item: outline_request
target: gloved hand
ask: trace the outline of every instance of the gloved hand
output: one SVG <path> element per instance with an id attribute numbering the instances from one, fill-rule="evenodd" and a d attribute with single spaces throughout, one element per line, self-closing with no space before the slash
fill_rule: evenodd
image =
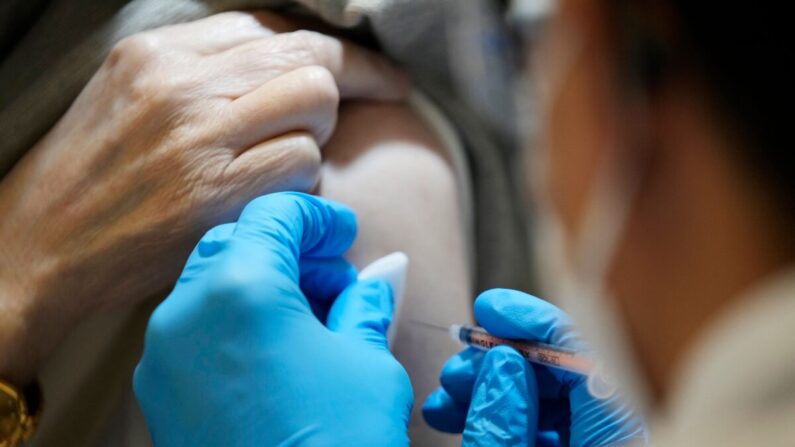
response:
<path id="1" fill-rule="evenodd" d="M 603 400 L 592 397 L 587 388 L 587 378 L 581 375 L 529 363 L 510 347 L 496 347 L 485 353 L 470 347 L 450 359 L 441 372 L 441 387 L 429 396 L 423 407 L 423 415 L 428 423 L 439 430 L 454 433 L 463 431 L 463 446 L 552 445 L 595 447 L 624 443 L 645 442 L 645 433 L 642 422 L 621 400 L 619 395 Z M 476 318 L 485 329 L 495 336 L 541 342 L 577 350 L 585 349 L 568 316 L 550 303 L 520 292 L 496 288 L 481 294 L 475 302 L 474 311 Z"/>
<path id="2" fill-rule="evenodd" d="M 336 446 L 408 446 L 407 428 L 413 397 L 408 375 L 387 349 L 386 332 L 394 309 L 389 285 L 382 281 L 355 282 L 355 270 L 341 257 L 355 239 L 356 227 L 354 212 L 332 202 L 299 193 L 281 193 L 261 197 L 248 204 L 236 224 L 222 225 L 208 232 L 195 248 L 172 294 L 154 311 L 147 330 L 144 353 L 135 373 L 134 387 L 156 446 L 264 446 L 287 445 Z M 315 300 L 335 298 L 324 326 L 312 312 L 308 296 Z"/>

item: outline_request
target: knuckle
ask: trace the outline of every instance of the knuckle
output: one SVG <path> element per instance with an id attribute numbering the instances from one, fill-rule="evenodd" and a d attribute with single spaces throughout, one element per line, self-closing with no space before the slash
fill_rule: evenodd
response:
<path id="1" fill-rule="evenodd" d="M 226 11 L 215 14 L 211 18 L 221 19 L 227 21 L 231 24 L 236 25 L 240 25 L 253 24 L 254 19 L 254 15 L 252 13 L 240 11 Z"/>
<path id="2" fill-rule="evenodd" d="M 147 400 L 149 396 L 147 392 L 149 383 L 146 376 L 146 372 L 143 368 L 147 367 L 139 365 L 135 370 L 133 376 L 133 390 L 135 395 L 139 399 Z M 145 356 L 142 361 L 146 360 Z"/>
<path id="3" fill-rule="evenodd" d="M 315 140 L 309 137 L 298 137 L 298 141 L 293 141 L 292 147 L 288 149 L 287 161 L 293 169 L 313 171 L 319 170 L 322 162 L 322 157 L 320 154 L 320 150 L 315 143 Z"/>
<path id="4" fill-rule="evenodd" d="M 294 152 L 305 153 L 309 155 L 314 159 L 320 156 L 320 150 L 316 141 L 310 134 L 302 132 L 296 132 L 290 136 L 289 142 L 291 147 L 289 149 Z"/>
<path id="5" fill-rule="evenodd" d="M 229 21 L 229 24 L 239 29 L 262 29 L 263 26 L 260 18 L 265 17 L 264 12 L 258 11 L 227 11 L 217 15 Z"/>
<path id="6" fill-rule="evenodd" d="M 316 65 L 308 66 L 301 69 L 301 74 L 306 86 L 309 88 L 308 93 L 312 95 L 315 102 L 330 109 L 336 110 L 340 100 L 340 93 L 333 75 L 327 68 Z"/>
<path id="7" fill-rule="evenodd" d="M 158 395 L 152 393 L 158 373 L 162 374 L 164 362 L 158 362 L 148 359 L 146 352 L 142 357 L 141 361 L 134 371 L 132 385 L 134 394 L 144 408 L 147 408 Z"/>
<path id="8" fill-rule="evenodd" d="M 308 49 L 314 49 L 322 44 L 323 40 L 323 35 L 317 32 L 303 29 L 288 33 L 288 37 L 294 44 L 302 46 Z"/>
<path id="9" fill-rule="evenodd" d="M 205 242 L 210 242 L 221 241 L 226 240 L 233 229 L 235 224 L 233 223 L 225 223 L 216 225 L 205 232 L 200 241 Z"/>
<path id="10" fill-rule="evenodd" d="M 106 69 L 110 69 L 111 76 L 116 84 L 125 88 L 128 97 L 148 107 L 167 105 L 178 102 L 193 93 L 200 84 L 184 57 L 176 58 L 168 56 L 170 51 L 156 32 L 144 32 L 124 38 L 114 46 L 106 60 Z"/>
<path id="11" fill-rule="evenodd" d="M 147 103 L 151 106 L 162 106 L 179 103 L 181 99 L 189 95 L 193 88 L 192 82 L 184 76 L 178 75 L 161 70 L 151 70 L 147 73 L 143 73 L 132 80 L 129 90 L 132 97 Z"/>
<path id="12" fill-rule="evenodd" d="M 261 283 L 261 269 L 255 268 L 244 260 L 240 260 L 236 258 L 230 258 L 220 262 L 215 266 L 211 275 L 207 287 L 207 298 L 214 301 L 220 300 L 235 305 L 235 307 L 241 306 L 245 307 L 255 301 L 248 299 L 258 290 Z"/>
<path id="13" fill-rule="evenodd" d="M 187 169 L 189 165 L 188 156 L 183 151 L 174 146 L 169 145 L 165 145 L 158 148 L 151 157 L 153 166 L 152 170 L 152 174 L 156 176 L 165 176 L 177 174 L 184 177 L 191 170 Z"/>
<path id="14" fill-rule="evenodd" d="M 302 179 L 308 181 L 308 187 L 311 187 L 314 183 L 321 167 L 322 161 L 321 152 L 314 138 L 306 134 L 299 133 L 290 136 L 284 140 L 285 144 L 279 150 L 279 158 L 290 173 L 291 177 L 296 180 Z"/>
<path id="15" fill-rule="evenodd" d="M 225 247 L 229 237 L 229 234 L 234 230 L 234 224 L 223 224 L 214 227 L 206 232 L 202 237 L 197 245 L 196 249 L 199 255 L 203 258 L 211 257 L 222 251 Z"/>
<path id="16" fill-rule="evenodd" d="M 249 324 L 258 321 L 260 317 L 270 314 L 279 306 L 279 295 L 298 293 L 292 282 L 283 275 L 275 274 L 270 270 L 259 265 L 254 267 L 247 259 L 234 258 L 221 262 L 210 276 L 206 289 L 205 302 L 206 307 L 213 312 L 222 309 L 225 314 L 230 316 L 241 325 Z"/>
<path id="17" fill-rule="evenodd" d="M 173 328 L 172 319 L 171 315 L 166 309 L 167 303 L 165 302 L 158 306 L 150 317 L 147 328 L 147 340 L 159 343 L 160 340 L 169 340 L 169 335 Z"/>
<path id="18" fill-rule="evenodd" d="M 331 66 L 335 54 L 338 53 L 341 47 L 338 41 L 328 36 L 318 32 L 307 30 L 298 30 L 287 34 L 286 37 L 295 51 L 302 53 L 312 62 L 327 66 Z"/>
<path id="19" fill-rule="evenodd" d="M 157 34 L 150 32 L 142 32 L 124 38 L 115 44 L 110 53 L 107 61 L 113 65 L 120 63 L 125 63 L 136 66 L 141 66 L 154 60 L 164 52 L 162 40 Z"/>
<path id="20" fill-rule="evenodd" d="M 299 171 L 297 175 L 303 174 L 301 178 L 306 178 L 314 185 L 322 165 L 322 156 L 320 150 L 314 140 L 308 137 L 301 137 L 302 143 L 296 144 L 294 152 L 294 161 L 292 165 L 295 171 Z"/>
<path id="21" fill-rule="evenodd" d="M 237 269 L 233 262 L 226 262 L 215 268 L 207 289 L 208 296 L 212 298 L 223 299 L 233 296 L 243 295 L 250 286 L 251 282 L 250 277 Z"/>

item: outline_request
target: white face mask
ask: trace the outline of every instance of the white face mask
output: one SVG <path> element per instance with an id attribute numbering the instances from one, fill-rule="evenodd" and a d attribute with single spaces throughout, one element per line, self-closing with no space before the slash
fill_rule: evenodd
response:
<path id="1" fill-rule="evenodd" d="M 646 379 L 642 374 L 630 345 L 623 319 L 606 286 L 606 274 L 619 241 L 622 227 L 628 213 L 628 198 L 626 193 L 621 194 L 604 192 L 608 189 L 600 185 L 595 188 L 590 200 L 580 240 L 568 246 L 573 247 L 573 259 L 567 259 L 564 229 L 558 217 L 550 207 L 540 210 L 534 233 L 537 261 L 540 267 L 542 286 L 573 318 L 586 339 L 594 349 L 604 369 L 619 385 L 622 391 L 643 414 L 648 414 L 650 401 Z"/>
<path id="2" fill-rule="evenodd" d="M 605 163 L 599 171 L 589 197 L 578 240 L 566 242 L 566 233 L 554 207 L 541 196 L 534 228 L 534 247 L 544 291 L 571 314 L 586 339 L 593 347 L 602 363 L 602 367 L 619 385 L 621 391 L 641 414 L 648 416 L 650 410 L 649 387 L 630 345 L 622 317 L 606 286 L 606 276 L 611 265 L 627 221 L 644 166 L 615 166 Z M 560 62 L 546 84 L 541 86 L 543 98 L 553 98 L 560 90 L 584 47 L 573 33 L 568 33 L 566 42 L 555 53 Z M 544 183 L 544 161 L 543 156 L 532 159 L 535 179 Z M 566 246 L 570 248 L 571 258 L 567 256 Z M 541 111 L 547 110 L 542 102 Z"/>

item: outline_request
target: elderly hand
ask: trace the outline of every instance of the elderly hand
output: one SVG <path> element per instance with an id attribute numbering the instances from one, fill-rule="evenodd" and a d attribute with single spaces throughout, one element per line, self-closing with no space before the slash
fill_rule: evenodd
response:
<path id="1" fill-rule="evenodd" d="M 245 203 L 262 193 L 283 190 L 308 190 L 315 184 L 320 161 L 319 147 L 327 140 L 334 129 L 339 98 L 398 99 L 407 87 L 403 76 L 377 55 L 335 38 L 308 31 L 275 33 L 291 26 L 281 19 L 266 14 L 226 13 L 198 21 L 144 32 L 120 41 L 62 119 L 15 167 L 0 186 L 0 376 L 20 382 L 30 379 L 42 358 L 77 320 L 96 309 L 141 300 L 168 287 L 176 277 L 193 241 L 210 226 L 233 219 Z"/>
<path id="2" fill-rule="evenodd" d="M 408 446 L 407 426 L 414 396 L 407 373 L 387 349 L 386 333 L 395 309 L 389 284 L 381 280 L 355 281 L 355 270 L 342 256 L 354 240 L 357 225 L 352 210 L 323 199 L 296 193 L 279 193 L 258 198 L 245 208 L 238 222 L 217 227 L 200 240 L 171 295 L 154 311 L 147 330 L 145 348 L 134 378 L 135 391 L 156 446 L 265 446 L 288 445 L 337 446 Z M 312 313 L 312 300 L 333 300 L 325 325 Z"/>

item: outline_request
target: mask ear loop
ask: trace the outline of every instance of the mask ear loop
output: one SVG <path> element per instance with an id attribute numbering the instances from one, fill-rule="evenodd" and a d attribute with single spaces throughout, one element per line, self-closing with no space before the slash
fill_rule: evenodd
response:
<path id="1" fill-rule="evenodd" d="M 577 302 L 589 308 L 582 313 L 602 316 L 598 321 L 611 326 L 609 331 L 600 331 L 602 342 L 611 346 L 610 353 L 614 353 L 588 379 L 587 385 L 590 393 L 597 398 L 610 397 L 617 386 L 610 387 L 609 383 L 616 383 L 613 378 L 617 379 L 629 392 L 639 410 L 646 410 L 649 394 L 645 384 L 641 381 L 634 352 L 626 336 L 629 332 L 620 317 L 620 312 L 605 285 L 605 279 L 614 259 L 626 227 L 642 178 L 642 168 L 638 166 L 626 167 L 621 173 L 616 169 L 604 168 L 591 195 L 582 226 L 582 232 L 574 246 L 573 271 L 579 281 L 579 289 L 572 292 L 579 294 Z"/>
<path id="2" fill-rule="evenodd" d="M 635 176 L 619 175 L 621 170 L 604 169 L 597 179 L 597 187 L 591 195 L 583 226 L 584 232 L 575 243 L 574 257 L 569 263 L 562 259 L 553 259 L 556 263 L 546 276 L 558 278 L 558 284 L 553 288 L 563 287 L 558 298 L 583 308 L 579 315 L 601 315 L 598 321 L 616 327 L 617 331 L 600 331 L 601 335 L 610 334 L 607 342 L 620 347 L 620 352 L 628 352 L 627 341 L 617 335 L 627 334 L 614 309 L 605 309 L 604 306 L 613 304 L 599 298 L 601 289 L 599 285 L 605 267 L 601 267 L 602 261 L 609 262 L 623 228 L 626 202 L 634 199 L 636 187 Z M 562 33 L 553 52 L 558 59 L 549 77 L 536 79 L 543 84 L 538 86 L 540 100 L 546 103 L 539 110 L 549 109 L 550 100 L 566 83 L 569 76 L 575 71 L 578 58 L 585 50 L 585 43 L 573 29 Z M 586 385 L 590 394 L 597 399 L 606 399 L 617 393 L 617 384 L 632 380 L 628 387 L 633 391 L 646 389 L 634 380 L 606 372 L 629 368 L 632 362 L 611 360 L 611 368 L 606 367 L 605 363 L 598 363 L 595 371 L 588 376 Z M 562 226 L 559 222 L 539 226 L 549 233 L 540 233 L 537 242 L 563 247 L 563 236 L 559 230 Z M 535 187 L 545 183 L 543 179 L 545 159 L 542 152 L 536 150 L 533 154 L 533 175 L 536 180 Z M 546 210 L 544 220 L 557 222 L 557 214 L 551 204 L 543 200 L 544 194 L 537 194 L 539 207 Z M 554 275 L 553 271 L 574 273 L 573 277 Z M 551 261 L 548 257 L 537 261 L 540 266 Z M 581 327 L 587 328 L 590 322 L 581 322 Z M 583 278 L 585 281 L 572 281 L 574 277 Z M 644 393 L 638 401 L 646 402 Z M 632 378 L 637 377 L 634 373 L 627 375 Z M 615 378 L 626 379 L 618 383 Z"/>
<path id="3" fill-rule="evenodd" d="M 543 147 L 547 143 L 534 139 L 540 135 L 539 129 L 546 127 L 544 123 L 548 120 L 547 111 L 553 107 L 555 98 L 568 82 L 571 75 L 575 72 L 576 64 L 580 57 L 585 51 L 585 40 L 575 29 L 568 28 L 558 32 L 554 46 L 550 48 L 545 48 L 544 54 L 534 54 L 533 67 L 542 56 L 555 57 L 555 63 L 544 63 L 543 68 L 534 68 L 533 73 L 526 73 L 519 79 L 517 93 L 521 94 L 524 98 L 531 97 L 533 102 L 531 110 L 519 109 L 521 113 L 534 114 L 534 119 L 522 118 L 522 122 L 530 122 L 534 124 L 524 130 L 523 143 L 530 151 L 528 158 L 530 170 L 529 174 L 532 182 L 535 199 L 539 202 L 540 208 L 549 212 L 555 210 L 552 205 L 543 200 L 542 185 L 546 184 L 546 170 L 548 148 Z M 557 28 L 564 28 L 564 24 L 558 24 Z"/>
<path id="4" fill-rule="evenodd" d="M 586 211 L 584 223 L 587 230 L 594 227 L 588 224 L 603 222 L 607 224 L 599 234 L 593 230 L 583 232 L 580 247 L 596 247 L 590 250 L 583 250 L 575 260 L 583 271 L 578 272 L 588 277 L 592 275 L 605 275 L 605 271 L 590 271 L 588 266 L 599 265 L 606 267 L 605 261 L 610 261 L 625 225 L 633 203 L 637 198 L 642 181 L 648 171 L 649 155 L 637 153 L 635 157 L 623 166 L 608 165 L 597 179 L 597 186 L 591 195 L 590 206 Z M 640 128 L 645 129 L 648 117 L 649 96 L 658 88 L 669 68 L 671 59 L 667 50 L 658 40 L 645 33 L 629 11 L 626 11 L 624 41 L 628 43 L 623 51 L 619 53 L 619 59 L 628 61 L 623 67 L 618 81 L 625 84 L 628 91 L 627 100 L 631 107 L 630 119 Z"/>
<path id="5" fill-rule="evenodd" d="M 611 376 L 609 376 L 602 363 L 597 363 L 593 371 L 588 375 L 586 385 L 590 395 L 597 399 L 603 400 L 608 399 L 614 395 L 615 395 L 618 390 L 618 385 Z"/>
<path id="6" fill-rule="evenodd" d="M 605 279 L 614 260 L 642 185 L 650 170 L 651 154 L 639 151 L 623 164 L 605 162 L 605 166 L 598 175 L 587 206 L 580 236 L 576 242 L 572 266 L 577 277 L 582 278 L 583 293 L 588 296 L 581 298 L 590 305 L 608 307 L 591 311 L 602 313 L 603 319 L 614 326 L 614 330 L 606 332 L 613 336 L 608 341 L 619 348 L 614 351 L 625 354 L 611 359 L 611 371 L 630 392 L 636 408 L 645 414 L 649 409 L 650 393 L 637 368 L 638 360 L 627 339 L 616 334 L 628 334 L 624 323 L 618 316 L 617 301 L 610 298 L 610 294 L 605 285 Z M 632 52 L 631 57 L 635 62 L 635 69 L 630 69 L 629 83 L 637 86 L 632 93 L 632 119 L 643 129 L 648 121 L 649 94 L 661 81 L 665 66 L 664 58 L 665 52 L 650 39 L 638 39 L 639 44 Z M 595 398 L 614 391 L 614 377 L 606 375 L 602 364 L 588 380 L 588 389 Z M 597 301 L 598 296 L 605 298 Z"/>
<path id="7" fill-rule="evenodd" d="M 628 332 L 619 315 L 615 300 L 598 298 L 605 295 L 601 281 L 612 261 L 630 212 L 648 168 L 648 162 L 639 157 L 632 166 L 606 166 L 597 177 L 597 187 L 592 191 L 583 223 L 583 232 L 575 242 L 573 256 L 570 262 L 555 258 L 555 268 L 549 271 L 547 276 L 558 279 L 556 289 L 561 286 L 559 299 L 580 307 L 579 316 L 600 315 L 595 321 L 610 326 L 613 330 L 600 330 L 600 340 L 618 349 L 611 350 L 614 355 L 597 367 L 598 371 L 588 377 L 587 386 L 591 395 L 597 398 L 607 398 L 616 392 L 617 384 L 629 391 L 627 395 L 636 409 L 643 414 L 648 409 L 650 393 L 638 370 L 636 358 L 625 336 Z M 538 110 L 542 111 L 549 108 L 548 101 L 565 83 L 585 47 L 585 42 L 578 38 L 574 29 L 561 34 L 566 37 L 556 48 L 554 54 L 561 59 L 554 66 L 553 76 L 538 80 L 539 98 L 542 103 Z M 548 231 L 561 228 L 560 223 L 551 224 L 539 226 L 548 233 L 539 233 L 537 243 L 544 242 L 563 247 L 562 234 Z M 543 183 L 545 158 L 536 150 L 531 159 L 536 188 Z M 545 194 L 536 194 L 540 207 L 547 210 L 542 220 L 556 222 L 556 213 L 551 204 L 543 200 Z M 586 329 L 592 321 L 580 321 L 581 328 Z M 641 114 L 634 117 L 643 122 L 642 114 L 646 109 L 640 106 Z M 539 267 L 550 259 L 538 259 Z M 567 279 L 578 277 L 584 281 L 571 281 Z"/>

